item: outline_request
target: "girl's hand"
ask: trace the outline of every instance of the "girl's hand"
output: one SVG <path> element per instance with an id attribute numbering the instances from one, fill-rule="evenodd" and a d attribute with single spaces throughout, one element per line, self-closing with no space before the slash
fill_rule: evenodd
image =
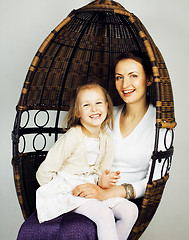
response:
<path id="1" fill-rule="evenodd" d="M 98 183 L 99 186 L 103 188 L 108 188 L 114 185 L 116 185 L 117 182 L 120 177 L 120 171 L 112 172 L 108 171 L 110 170 L 105 170 L 102 175 Z"/>
<path id="2" fill-rule="evenodd" d="M 120 179 L 120 171 L 115 171 L 117 172 L 111 172 L 109 175 L 109 180 L 111 185 L 116 185 L 116 182 L 117 184 L 119 177 Z"/>

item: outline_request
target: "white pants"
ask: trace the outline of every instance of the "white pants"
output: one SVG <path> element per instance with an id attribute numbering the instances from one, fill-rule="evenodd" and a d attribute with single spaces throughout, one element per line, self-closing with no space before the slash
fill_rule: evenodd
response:
<path id="1" fill-rule="evenodd" d="M 97 227 L 97 231 L 98 239 L 101 240 L 125 240 L 127 239 L 132 228 L 138 216 L 138 210 L 137 206 L 133 203 L 126 199 L 124 199 L 113 207 L 111 209 L 100 201 L 95 199 L 88 199 L 90 200 L 83 204 L 81 206 L 74 210 L 74 212 L 84 215 L 89 218 L 96 223 Z M 116 219 L 117 221 L 114 220 Z"/>

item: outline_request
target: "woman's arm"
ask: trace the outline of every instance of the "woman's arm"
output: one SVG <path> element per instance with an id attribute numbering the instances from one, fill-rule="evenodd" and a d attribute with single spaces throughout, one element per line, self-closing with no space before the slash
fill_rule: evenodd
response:
<path id="1" fill-rule="evenodd" d="M 146 188 L 147 183 L 148 183 L 151 170 L 152 162 L 152 160 L 150 160 L 148 170 L 145 178 L 139 181 L 131 183 L 136 191 L 136 198 L 139 198 L 144 196 Z M 151 180 L 156 180 L 161 178 L 162 176 L 161 174 L 164 161 L 163 159 L 161 162 L 160 162 L 156 160 L 155 171 L 154 169 L 153 179 Z M 164 139 L 166 131 L 166 129 L 160 129 L 159 136 L 158 151 L 166 151 L 166 149 L 164 143 Z M 170 146 L 172 135 L 170 130 L 167 134 L 167 139 L 166 137 L 167 146 Z M 166 170 L 167 169 L 164 169 L 163 174 L 163 176 Z"/>
<path id="2" fill-rule="evenodd" d="M 110 198 L 121 197 L 125 198 L 126 194 L 125 189 L 122 185 L 116 185 L 109 188 L 104 189 L 97 185 L 89 183 L 85 183 L 87 184 L 83 184 L 79 185 L 73 189 L 73 195 L 87 198 L 94 198 L 99 200 L 102 201 Z"/>

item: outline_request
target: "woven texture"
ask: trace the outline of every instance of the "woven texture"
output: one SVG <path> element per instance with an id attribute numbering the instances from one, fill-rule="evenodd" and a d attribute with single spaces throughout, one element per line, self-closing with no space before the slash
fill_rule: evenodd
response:
<path id="1" fill-rule="evenodd" d="M 67 18 L 60 23 L 49 35 L 42 44 L 35 55 L 27 74 L 17 107 L 17 113 L 12 136 L 13 142 L 13 164 L 15 184 L 19 201 L 24 217 L 28 218 L 35 208 L 35 192 L 38 186 L 35 176 L 37 168 L 44 159 L 46 155 L 46 151 L 41 150 L 30 152 L 24 151 L 19 153 L 19 147 L 20 137 L 32 134 L 40 134 L 44 133 L 50 136 L 55 134 L 55 140 L 61 131 L 58 125 L 60 113 L 68 110 L 71 95 L 75 88 L 84 83 L 92 82 L 96 82 L 106 88 L 113 100 L 114 105 L 118 105 L 122 102 L 115 88 L 114 77 L 111 72 L 114 61 L 119 54 L 127 51 L 136 50 L 146 53 L 149 57 L 151 62 L 154 82 L 150 87 L 150 100 L 152 104 L 156 106 L 156 124 L 158 128 L 167 128 L 171 129 L 176 126 L 174 114 L 174 107 L 172 89 L 168 72 L 163 57 L 144 26 L 138 18 L 123 8 L 119 3 L 108 0 L 98 0 L 70 13 Z M 167 178 L 163 178 L 155 182 L 148 186 L 143 202 L 139 218 L 130 236 L 132 240 L 138 239 L 149 223 L 159 204 Z M 22 114 L 31 112 L 34 110 L 56 111 L 56 119 L 53 127 L 48 128 L 41 126 L 36 126 L 28 129 L 27 124 L 21 128 Z M 26 141 L 26 145 L 32 145 L 30 141 Z"/>
<path id="2" fill-rule="evenodd" d="M 17 194 L 19 201 L 24 217 L 25 218 L 29 217 L 34 210 L 35 209 L 36 195 L 36 190 L 39 186 L 39 185 L 36 179 L 36 172 L 39 166 L 45 158 L 46 154 L 46 153 L 41 154 L 37 153 L 26 153 L 28 154 L 23 154 L 19 159 L 19 164 L 14 164 L 14 173 L 15 185 L 17 190 Z"/>
<path id="3" fill-rule="evenodd" d="M 112 65 L 115 59 L 120 53 L 132 50 L 137 50 L 145 52 L 149 55 L 152 65 L 154 79 L 154 83 L 151 88 L 151 101 L 157 106 L 157 123 L 162 127 L 175 126 L 174 110 L 172 90 L 168 72 L 163 59 L 159 51 L 143 25 L 137 17 L 127 11 L 118 3 L 111 1 L 96 1 L 78 10 L 72 12 L 61 24 L 57 26 L 45 40 L 39 49 L 29 69 L 24 85 L 18 107 L 19 110 L 38 109 L 51 109 L 68 110 L 71 94 L 76 87 L 84 83 L 95 81 L 99 83 L 109 91 L 115 106 L 121 102 L 116 90 L 113 77 L 111 73 Z"/>
<path id="4" fill-rule="evenodd" d="M 165 185 L 169 177 L 168 173 L 167 175 L 163 177 L 164 178 L 152 182 L 152 184 L 148 184 L 147 187 L 145 195 L 143 199 L 143 200 L 139 214 L 139 216 L 137 221 L 135 224 L 129 237 L 130 240 L 135 240 L 139 239 L 142 234 L 146 228 L 149 224 L 155 213 L 158 207 L 161 200 Z"/>

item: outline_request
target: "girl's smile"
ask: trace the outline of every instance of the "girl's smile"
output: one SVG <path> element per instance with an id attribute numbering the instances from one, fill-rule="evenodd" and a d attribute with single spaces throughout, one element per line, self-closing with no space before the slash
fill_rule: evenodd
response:
<path id="1" fill-rule="evenodd" d="M 78 107 L 78 116 L 77 116 L 80 120 L 82 126 L 86 129 L 90 130 L 96 128 L 100 129 L 101 125 L 104 121 L 106 118 L 107 114 L 108 104 L 105 98 L 104 94 L 100 88 L 96 87 L 92 88 L 88 88 L 84 89 L 79 92 L 77 101 Z"/>
<path id="2" fill-rule="evenodd" d="M 101 114 L 93 114 L 89 116 L 91 117 L 89 118 L 95 119 L 99 119 L 101 116 Z"/>

